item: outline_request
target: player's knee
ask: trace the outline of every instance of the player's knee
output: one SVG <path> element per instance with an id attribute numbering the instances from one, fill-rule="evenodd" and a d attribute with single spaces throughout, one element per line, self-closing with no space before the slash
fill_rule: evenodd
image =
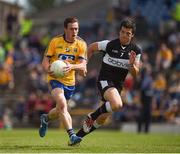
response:
<path id="1" fill-rule="evenodd" d="M 98 124 L 103 125 L 105 123 L 106 119 L 102 119 L 98 121 Z"/>
<path id="2" fill-rule="evenodd" d="M 112 109 L 113 111 L 117 111 L 121 110 L 122 106 L 123 106 L 122 103 L 117 103 L 112 105 Z"/>
<path id="3" fill-rule="evenodd" d="M 67 107 L 63 104 L 61 104 L 56 107 L 58 113 L 60 113 L 65 112 L 66 108 Z"/>

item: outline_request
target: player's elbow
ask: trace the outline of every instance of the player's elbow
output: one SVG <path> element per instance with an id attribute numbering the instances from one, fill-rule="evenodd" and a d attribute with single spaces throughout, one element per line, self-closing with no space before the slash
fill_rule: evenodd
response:
<path id="1" fill-rule="evenodd" d="M 88 48 L 88 59 L 91 57 L 94 52 L 98 50 L 98 46 L 97 42 L 90 44 Z"/>
<path id="2" fill-rule="evenodd" d="M 42 66 L 45 71 L 48 71 L 49 67 L 49 59 L 48 61 L 46 57 L 45 57 L 42 62 Z"/>

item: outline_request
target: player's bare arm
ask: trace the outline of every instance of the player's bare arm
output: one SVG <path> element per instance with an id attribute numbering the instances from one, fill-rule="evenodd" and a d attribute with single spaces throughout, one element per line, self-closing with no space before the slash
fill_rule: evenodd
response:
<path id="1" fill-rule="evenodd" d="M 140 64 L 139 60 L 136 60 L 136 53 L 133 51 L 130 52 L 129 66 L 129 70 L 133 77 L 136 78 L 137 74 L 138 75 L 140 68 Z"/>
<path id="2" fill-rule="evenodd" d="M 90 59 L 94 52 L 98 51 L 99 50 L 98 47 L 98 42 L 93 42 L 95 43 L 90 44 L 88 48 L 88 52 L 87 56 L 88 54 L 88 59 Z"/>
<path id="3" fill-rule="evenodd" d="M 42 64 L 43 68 L 45 71 L 45 72 L 49 73 L 50 76 L 55 77 L 52 71 L 50 71 L 49 67 L 50 69 L 50 64 L 49 59 L 50 61 L 49 57 L 44 56 L 43 61 L 42 59 Z"/>
<path id="4" fill-rule="evenodd" d="M 85 68 L 81 70 L 79 70 L 77 71 L 79 75 L 83 76 L 84 78 L 86 76 L 87 72 L 87 60 L 83 59 L 79 59 L 79 63 L 85 63 Z"/>
<path id="5" fill-rule="evenodd" d="M 83 60 L 79 60 L 81 61 L 77 64 L 71 64 L 67 61 L 63 61 L 68 65 L 64 68 L 64 73 L 67 73 L 71 70 L 81 71 L 85 71 L 86 69 L 86 65 L 87 63 L 85 59 L 81 59 Z"/>

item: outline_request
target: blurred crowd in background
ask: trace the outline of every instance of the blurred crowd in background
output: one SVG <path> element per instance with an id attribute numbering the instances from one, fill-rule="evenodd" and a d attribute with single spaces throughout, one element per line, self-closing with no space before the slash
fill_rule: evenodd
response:
<path id="1" fill-rule="evenodd" d="M 116 123 L 137 121 L 138 125 L 138 130 L 141 131 L 141 125 L 143 121 L 147 121 L 147 127 L 151 122 L 166 122 L 176 124 L 180 124 L 180 1 L 176 0 L 135 0 L 131 1 L 121 0 L 113 4 L 106 10 L 99 10 L 102 21 L 94 20 L 95 21 L 87 24 L 80 23 L 80 35 L 88 44 L 96 41 L 100 41 L 104 39 L 113 39 L 117 37 L 117 28 L 122 18 L 131 17 L 136 21 L 137 27 L 135 40 L 143 50 L 142 57 L 142 66 L 140 74 L 137 79 L 133 79 L 130 74 L 127 76 L 122 93 L 122 99 L 124 103 L 122 110 L 113 114 L 111 121 Z M 13 125 L 20 125 L 24 123 L 35 125 L 42 113 L 47 113 L 55 104 L 50 95 L 46 81 L 46 75 L 41 64 L 42 57 L 50 39 L 59 34 L 60 28 L 58 25 L 50 24 L 46 32 L 34 31 L 34 24 L 31 16 L 27 16 L 19 22 L 17 16 L 10 11 L 6 19 L 6 35 L 0 37 L 0 128 L 4 127 L 11 129 Z M 100 99 L 96 85 L 96 81 L 98 74 L 98 69 L 101 64 L 101 54 L 97 54 L 97 56 L 93 57 L 88 65 L 88 73 L 86 79 L 77 74 L 76 91 L 69 104 L 70 110 L 81 109 L 93 109 L 98 106 Z"/>

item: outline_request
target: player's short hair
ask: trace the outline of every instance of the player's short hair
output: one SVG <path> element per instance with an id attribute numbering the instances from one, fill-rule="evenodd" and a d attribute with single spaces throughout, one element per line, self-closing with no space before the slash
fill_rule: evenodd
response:
<path id="1" fill-rule="evenodd" d="M 122 27 L 128 28 L 132 29 L 132 33 L 134 34 L 136 30 L 136 26 L 135 22 L 131 19 L 127 18 L 129 19 L 126 19 L 122 20 L 119 28 L 120 31 Z"/>
<path id="2" fill-rule="evenodd" d="M 74 17 L 69 17 L 65 19 L 64 22 L 64 28 L 67 28 L 69 23 L 75 23 L 75 22 L 79 23 L 78 19 Z"/>

